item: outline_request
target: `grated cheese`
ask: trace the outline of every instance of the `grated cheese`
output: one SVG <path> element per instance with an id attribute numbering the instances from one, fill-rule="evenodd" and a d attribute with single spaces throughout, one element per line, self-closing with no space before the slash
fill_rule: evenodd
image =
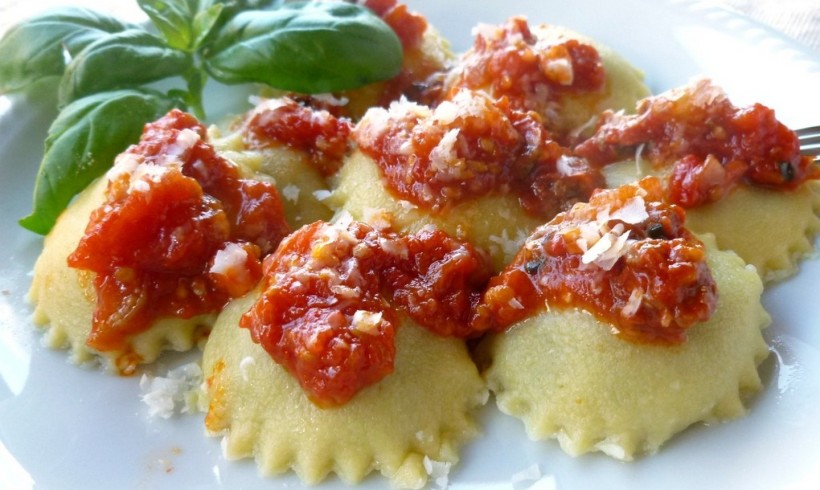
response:
<path id="1" fill-rule="evenodd" d="M 638 224 L 643 222 L 649 218 L 646 208 L 646 204 L 644 200 L 641 196 L 636 196 L 629 199 L 625 204 L 610 215 L 610 219 L 616 219 L 628 224 Z"/>
<path id="2" fill-rule="evenodd" d="M 286 199 L 294 203 L 298 203 L 299 196 L 301 191 L 300 188 L 292 184 L 290 184 L 281 189 L 281 195 Z"/>
<path id="3" fill-rule="evenodd" d="M 353 316 L 351 326 L 358 331 L 367 334 L 375 334 L 377 328 L 381 325 L 382 319 L 382 312 L 371 312 L 364 310 L 357 310 Z"/>
<path id="4" fill-rule="evenodd" d="M 231 242 L 215 254 L 214 262 L 209 271 L 210 273 L 228 276 L 235 274 L 240 274 L 246 270 L 245 266 L 248 257 L 247 252 L 241 245 Z"/>
<path id="5" fill-rule="evenodd" d="M 430 459 L 429 456 L 425 456 L 423 460 L 423 465 L 427 474 L 431 477 L 438 488 L 443 489 L 447 488 L 449 483 L 449 474 L 452 464 L 447 462 L 442 462 Z"/>
<path id="6" fill-rule="evenodd" d="M 193 411 L 196 406 L 196 400 L 203 377 L 200 366 L 196 363 L 192 362 L 171 370 L 167 372 L 165 377 L 159 376 L 153 377 L 147 374 L 143 375 L 140 381 L 140 388 L 142 392 L 141 399 L 149 408 L 150 417 L 158 416 L 167 419 L 173 416 L 178 411 L 182 413 Z"/>
<path id="7" fill-rule="evenodd" d="M 322 189 L 324 190 L 317 190 L 312 193 L 314 197 L 315 198 L 320 201 L 323 201 L 331 197 L 331 191 Z"/>

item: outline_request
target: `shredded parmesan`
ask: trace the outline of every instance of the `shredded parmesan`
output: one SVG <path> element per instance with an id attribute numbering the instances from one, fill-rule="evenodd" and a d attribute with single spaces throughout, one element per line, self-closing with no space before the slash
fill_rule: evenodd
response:
<path id="1" fill-rule="evenodd" d="M 357 310 L 354 314 L 352 320 L 352 327 L 358 331 L 367 334 L 372 334 L 376 333 L 376 329 L 381 325 L 382 319 L 382 312 L 378 312 L 376 313 L 363 310 Z"/>
<path id="2" fill-rule="evenodd" d="M 346 97 L 337 97 L 330 93 L 324 93 L 322 94 L 314 94 L 310 97 L 320 103 L 332 106 L 344 106 L 349 103 L 349 99 Z"/>
<path id="3" fill-rule="evenodd" d="M 427 473 L 433 480 L 436 486 L 441 489 L 447 489 L 449 482 L 449 474 L 452 464 L 447 462 L 436 461 L 429 458 L 429 456 L 425 456 L 423 460 L 423 465 Z"/>
<path id="4" fill-rule="evenodd" d="M 142 392 L 141 399 L 149 408 L 149 416 L 158 416 L 167 419 L 173 416 L 178 410 L 182 413 L 193 411 L 196 406 L 196 398 L 203 379 L 202 371 L 197 363 L 193 362 L 171 370 L 167 372 L 165 377 L 159 376 L 153 377 L 147 374 L 143 375 L 140 381 L 140 388 Z"/>
<path id="5" fill-rule="evenodd" d="M 646 204 L 644 200 L 641 196 L 636 196 L 631 198 L 620 208 L 610 215 L 610 219 L 616 219 L 628 224 L 638 224 L 643 222 L 650 217 L 649 216 L 646 210 Z"/>
<path id="6" fill-rule="evenodd" d="M 392 227 L 393 217 L 391 213 L 385 210 L 380 208 L 364 207 L 363 212 L 363 220 L 378 230 L 386 230 Z"/>
<path id="7" fill-rule="evenodd" d="M 316 200 L 323 201 L 331 197 L 331 191 L 322 189 L 324 190 L 317 190 L 312 193 L 312 194 Z"/>
<path id="8" fill-rule="evenodd" d="M 284 198 L 294 203 L 297 203 L 299 198 L 300 192 L 300 188 L 292 184 L 290 184 L 282 188 L 281 193 Z"/>
<path id="9" fill-rule="evenodd" d="M 610 270 L 618 260 L 626 253 L 628 246 L 627 241 L 631 231 L 618 235 L 613 230 L 607 233 L 582 255 L 582 264 L 594 264 L 605 270 Z"/>
<path id="10" fill-rule="evenodd" d="M 214 274 L 219 274 L 228 276 L 232 274 L 240 273 L 246 269 L 245 266 L 248 257 L 247 252 L 241 245 L 231 242 L 215 254 L 214 262 L 209 271 Z"/>
<path id="11" fill-rule="evenodd" d="M 639 289 L 632 290 L 632 292 L 626 304 L 621 311 L 621 316 L 628 318 L 634 316 L 640 308 L 644 295 L 643 290 Z"/>

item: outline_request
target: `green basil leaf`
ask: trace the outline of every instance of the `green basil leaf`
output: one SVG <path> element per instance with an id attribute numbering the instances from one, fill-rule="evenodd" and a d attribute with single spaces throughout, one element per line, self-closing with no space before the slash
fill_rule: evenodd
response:
<path id="1" fill-rule="evenodd" d="M 30 19 L 11 28 L 0 41 L 0 93 L 20 91 L 33 84 L 48 79 L 55 79 L 63 74 L 67 61 L 93 42 L 110 34 L 138 27 L 89 10 L 77 8 L 69 8 L 56 10 Z"/>
<path id="2" fill-rule="evenodd" d="M 199 0 L 138 0 L 138 5 L 149 17 L 154 25 L 166 40 L 170 47 L 182 50 L 189 50 L 193 45 L 195 36 L 192 26 L 194 17 L 199 7 Z"/>
<path id="3" fill-rule="evenodd" d="M 90 94 L 123 88 L 133 87 L 186 73 L 192 66 L 192 58 L 188 53 L 168 47 L 157 37 L 143 30 L 128 30 L 102 38 L 89 45 L 74 58 L 69 64 L 61 81 L 59 91 L 60 106 Z"/>
<path id="4" fill-rule="evenodd" d="M 224 9 L 224 5 L 220 3 L 215 3 L 197 13 L 193 20 L 193 30 L 195 37 L 193 44 L 194 49 L 199 48 L 217 24 Z"/>
<path id="5" fill-rule="evenodd" d="M 228 21 L 219 31 L 204 54 L 206 70 L 218 81 L 228 84 L 259 82 L 284 90 L 308 93 L 322 93 L 349 89 L 395 76 L 401 68 L 402 50 L 398 37 L 385 23 L 366 8 L 349 3 L 312 1 L 287 3 L 273 10 L 243 12 Z"/>
<path id="6" fill-rule="evenodd" d="M 97 94 L 77 100 L 63 109 L 49 129 L 45 144 L 45 154 L 35 182 L 33 213 L 19 221 L 22 226 L 37 233 L 44 234 L 49 232 L 58 217 L 74 196 L 107 170 L 112 165 L 114 158 L 131 144 L 138 141 L 145 124 L 162 116 L 174 106 L 174 101 L 157 92 L 141 90 L 124 90 Z"/>
<path id="7" fill-rule="evenodd" d="M 225 16 L 232 17 L 242 11 L 251 10 L 262 10 L 277 7 L 288 0 L 203 0 L 204 5 L 221 4 L 224 6 L 223 11 Z"/>

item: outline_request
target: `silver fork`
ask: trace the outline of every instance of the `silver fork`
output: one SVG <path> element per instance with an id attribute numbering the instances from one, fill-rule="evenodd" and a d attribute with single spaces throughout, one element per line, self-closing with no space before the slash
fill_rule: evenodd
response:
<path id="1" fill-rule="evenodd" d="M 795 131 L 798 137 L 801 153 L 805 155 L 813 156 L 815 162 L 820 162 L 820 126 L 814 126 L 810 127 L 802 128 Z"/>

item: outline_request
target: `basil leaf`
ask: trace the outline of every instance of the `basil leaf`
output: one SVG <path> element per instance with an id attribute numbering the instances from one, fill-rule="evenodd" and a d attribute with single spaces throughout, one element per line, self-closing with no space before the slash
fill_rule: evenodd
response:
<path id="1" fill-rule="evenodd" d="M 220 3 L 216 3 L 203 10 L 200 10 L 194 18 L 192 27 L 195 38 L 193 42 L 193 48 L 198 49 L 204 42 L 218 22 L 224 9 L 224 5 Z"/>
<path id="2" fill-rule="evenodd" d="M 32 18 L 11 28 L 0 41 L 0 93 L 19 91 L 37 82 L 61 76 L 69 59 L 76 55 L 89 44 L 112 33 L 138 27 L 89 10 L 77 8 L 69 8 L 56 10 L 46 14 Z"/>
<path id="3" fill-rule="evenodd" d="M 192 47 L 194 38 L 192 27 L 192 22 L 199 5 L 199 0 L 138 0 L 138 5 L 149 17 L 154 25 L 166 40 L 170 47 L 186 51 Z"/>
<path id="4" fill-rule="evenodd" d="M 312 1 L 287 3 L 274 10 L 242 12 L 227 22 L 217 34 L 205 54 L 205 67 L 214 78 L 226 84 L 261 82 L 280 89 L 306 93 L 322 93 L 349 89 L 395 76 L 401 68 L 402 50 L 398 37 L 385 23 L 366 8 L 349 3 Z"/>
<path id="5" fill-rule="evenodd" d="M 204 0 L 214 3 L 220 3 L 224 5 L 224 12 L 231 17 L 242 11 L 249 10 L 261 10 L 268 9 L 272 7 L 277 7 L 288 0 Z"/>
<path id="6" fill-rule="evenodd" d="M 45 154 L 35 182 L 33 213 L 19 221 L 22 226 L 37 233 L 44 234 L 49 232 L 58 217 L 74 196 L 107 170 L 112 165 L 114 158 L 131 144 L 138 141 L 145 123 L 159 118 L 174 106 L 174 101 L 158 92 L 131 90 L 101 93 L 80 99 L 64 108 L 49 129 L 45 144 Z"/>
<path id="7" fill-rule="evenodd" d="M 192 59 L 188 53 L 167 47 L 162 40 L 143 30 L 127 30 L 98 40 L 89 45 L 70 62 L 59 86 L 59 102 L 61 106 L 92 93 L 137 86 L 186 73 L 192 66 Z"/>

